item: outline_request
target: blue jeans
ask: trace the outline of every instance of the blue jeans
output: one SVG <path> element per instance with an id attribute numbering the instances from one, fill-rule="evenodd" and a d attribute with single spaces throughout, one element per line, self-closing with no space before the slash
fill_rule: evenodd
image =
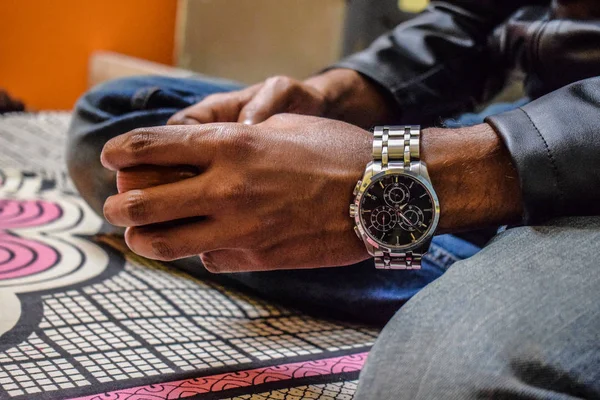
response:
<path id="1" fill-rule="evenodd" d="M 326 312 L 335 316 L 375 323 L 384 323 L 409 299 L 425 286 L 441 276 L 454 262 L 470 257 L 480 250 L 479 246 L 453 235 L 442 235 L 434 238 L 429 251 L 424 258 L 422 269 L 413 271 L 383 271 L 374 269 L 372 260 L 342 268 L 310 270 L 280 271 L 257 273 L 240 273 L 227 277 L 236 283 L 271 298 Z M 82 195 L 97 212 L 101 212 L 104 199 L 116 191 L 114 175 L 103 169 L 99 162 L 100 152 L 104 143 L 111 138 L 138 127 L 163 125 L 173 113 L 197 102 L 209 94 L 234 90 L 240 87 L 234 83 L 201 79 L 177 79 L 162 77 L 135 77 L 113 81 L 95 88 L 81 98 L 77 104 L 73 121 L 69 134 L 68 160 L 70 173 Z M 204 270 L 197 260 L 188 260 L 177 264 L 194 274 L 202 274 Z"/>

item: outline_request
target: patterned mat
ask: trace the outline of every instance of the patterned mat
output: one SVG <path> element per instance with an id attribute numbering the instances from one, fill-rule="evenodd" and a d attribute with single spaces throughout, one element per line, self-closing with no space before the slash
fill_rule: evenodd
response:
<path id="1" fill-rule="evenodd" d="M 63 145 L 68 114 L 17 115 L 0 118 L 0 399 L 137 399 L 152 400 L 190 398 L 201 399 L 352 399 L 356 386 L 356 380 L 377 332 L 370 328 L 313 317 L 249 295 L 213 280 L 199 280 L 169 266 L 142 258 L 128 251 L 121 237 L 99 234 L 103 223 L 76 194 L 64 171 Z"/>

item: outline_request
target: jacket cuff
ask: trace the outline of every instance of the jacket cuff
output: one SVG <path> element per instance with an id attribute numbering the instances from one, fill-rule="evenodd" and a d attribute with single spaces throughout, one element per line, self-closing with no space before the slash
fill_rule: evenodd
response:
<path id="1" fill-rule="evenodd" d="M 522 191 L 524 211 L 523 222 L 528 225 L 543 221 L 548 216 L 556 214 L 555 205 L 559 199 L 558 172 L 551 150 L 545 137 L 524 109 L 520 108 L 508 112 L 488 117 L 485 121 L 490 124 L 502 139 L 510 154 L 519 176 Z"/>

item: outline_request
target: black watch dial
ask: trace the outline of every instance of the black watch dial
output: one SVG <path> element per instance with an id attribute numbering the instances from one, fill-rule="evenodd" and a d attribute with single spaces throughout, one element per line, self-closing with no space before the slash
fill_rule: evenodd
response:
<path id="1" fill-rule="evenodd" d="M 408 175 L 396 175 L 390 174 L 373 181 L 365 191 L 362 197 L 359 209 L 362 224 L 369 236 L 374 240 L 388 247 L 405 247 L 417 242 L 426 235 L 433 222 L 435 213 L 433 199 L 430 193 L 422 183 Z"/>

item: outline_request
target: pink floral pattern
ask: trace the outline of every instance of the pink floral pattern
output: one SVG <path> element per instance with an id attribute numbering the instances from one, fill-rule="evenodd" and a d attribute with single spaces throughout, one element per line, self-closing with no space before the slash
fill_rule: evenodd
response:
<path id="1" fill-rule="evenodd" d="M 62 210 L 58 205 L 52 202 L 36 200 L 14 200 L 6 199 L 0 201 L 0 229 L 14 229 L 31 227 L 45 225 L 56 220 L 62 216 Z"/>
<path id="2" fill-rule="evenodd" d="M 9 338 L 16 344 L 0 354 L 0 372 L 3 376 L 0 388 L 0 398 L 24 399 L 80 397 L 86 399 L 164 400 L 180 398 L 227 397 L 231 395 L 260 393 L 273 387 L 289 388 L 321 382 L 355 379 L 366 358 L 366 351 L 375 339 L 358 328 L 312 318 L 226 288 L 193 279 L 170 270 L 161 264 L 140 259 L 129 253 L 121 239 L 98 234 L 103 227 L 101 219 L 92 212 L 80 198 L 70 192 L 63 193 L 37 175 L 15 173 L 7 176 L 0 171 L 4 186 L 0 188 L 0 292 L 3 301 L 0 322 L 0 336 Z M 132 300 L 144 315 L 122 319 L 117 315 Z M 268 349 L 278 349 L 289 344 L 301 350 L 272 358 Z M 234 329 L 241 342 L 237 344 L 220 341 L 229 329 Z M 308 328 L 305 339 L 287 334 L 306 324 Z M 184 316 L 170 305 L 193 301 L 185 307 Z M 75 357 L 70 351 L 83 345 L 89 350 Z M 150 336 L 129 337 L 128 331 L 146 331 Z M 282 328 L 270 329 L 267 320 L 281 323 Z M 260 337 L 256 337 L 255 324 L 262 327 Z M 218 362 L 219 373 L 213 370 L 214 356 Z M 267 359 L 280 365 L 264 366 Z M 175 296 L 182 287 L 185 296 Z M 63 353 L 57 354 L 52 348 L 64 349 Z M 242 328 L 251 320 L 247 333 Z M 332 346 L 339 334 L 340 342 Z"/>
<path id="3" fill-rule="evenodd" d="M 43 243 L 30 239 L 21 238 L 3 230 L 35 227 L 48 224 L 60 218 L 63 210 L 56 204 L 48 201 L 8 200 L 0 200 L 0 281 L 10 279 L 21 278 L 42 272 L 52 267 L 59 259 L 59 255 L 54 249 Z"/>
<path id="4" fill-rule="evenodd" d="M 39 273 L 48 269 L 55 265 L 59 258 L 58 253 L 50 247 L 42 243 L 29 239 L 23 239 L 4 232 L 0 231 L 0 280 L 19 278 Z"/>

